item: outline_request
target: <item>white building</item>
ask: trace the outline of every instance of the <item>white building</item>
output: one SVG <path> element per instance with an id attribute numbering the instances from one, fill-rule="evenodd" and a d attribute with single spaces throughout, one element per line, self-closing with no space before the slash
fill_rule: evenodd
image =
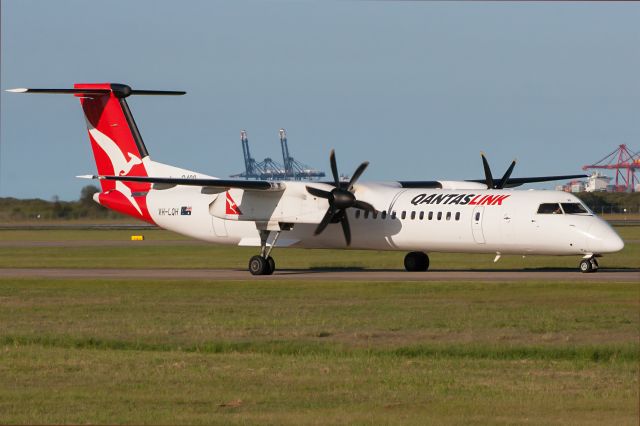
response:
<path id="1" fill-rule="evenodd" d="M 585 183 L 582 181 L 572 181 L 570 184 L 570 192 L 574 193 L 578 193 L 586 191 L 585 190 Z"/>
<path id="2" fill-rule="evenodd" d="M 599 172 L 594 172 L 588 179 L 585 189 L 588 192 L 602 192 L 607 191 L 611 178 Z"/>

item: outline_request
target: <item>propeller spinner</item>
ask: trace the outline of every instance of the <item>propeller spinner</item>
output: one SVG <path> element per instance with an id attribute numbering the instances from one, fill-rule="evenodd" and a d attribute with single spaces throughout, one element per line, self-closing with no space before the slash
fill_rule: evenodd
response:
<path id="1" fill-rule="evenodd" d="M 375 208 L 370 204 L 363 201 L 357 200 L 353 191 L 353 186 L 362 174 L 369 164 L 366 160 L 356 170 L 349 181 L 346 189 L 341 188 L 334 149 L 331 150 L 330 159 L 331 170 L 333 175 L 335 188 L 330 191 L 325 191 L 314 187 L 306 186 L 307 191 L 315 197 L 327 199 L 329 206 L 323 218 L 316 229 L 313 235 L 319 235 L 331 223 L 341 223 L 347 246 L 351 244 L 351 232 L 349 222 L 346 213 L 347 208 L 355 208 L 372 212 L 377 212 Z"/>

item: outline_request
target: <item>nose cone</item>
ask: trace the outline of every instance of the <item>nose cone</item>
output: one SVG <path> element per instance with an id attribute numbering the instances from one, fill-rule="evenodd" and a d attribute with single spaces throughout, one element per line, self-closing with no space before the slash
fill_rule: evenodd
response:
<path id="1" fill-rule="evenodd" d="M 597 254 L 604 253 L 611 253 L 619 251 L 624 248 L 624 242 L 614 230 L 604 221 L 598 218 L 596 223 L 595 221 L 589 228 L 587 240 L 587 245 L 590 251 Z"/>

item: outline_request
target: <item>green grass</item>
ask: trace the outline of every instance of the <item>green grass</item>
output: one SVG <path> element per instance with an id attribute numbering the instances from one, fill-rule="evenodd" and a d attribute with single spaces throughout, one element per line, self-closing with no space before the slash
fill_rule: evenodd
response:
<path id="1" fill-rule="evenodd" d="M 637 424 L 635 367 L 631 362 L 602 363 L 578 363 L 570 361 L 529 361 L 511 362 L 471 359 L 428 358 L 412 359 L 363 355 L 341 357 L 318 355 L 277 356 L 251 353 L 225 354 L 130 352 L 78 350 L 71 353 L 62 349 L 29 346 L 5 349 L 4 358 L 11 367 L 0 386 L 2 423 L 45 423 L 214 424 L 346 424 L 360 423 L 395 424 L 453 423 L 458 424 L 570 423 L 575 424 Z M 9 383 L 11 392 L 4 391 Z"/>
<path id="2" fill-rule="evenodd" d="M 4 336 L 71 336 L 77 339 L 93 339 L 184 345 L 214 341 L 304 341 L 343 344 L 355 347 L 367 347 L 382 343 L 393 348 L 411 346 L 416 342 L 451 343 L 516 344 L 520 345 L 564 343 L 589 345 L 595 336 L 602 343 L 625 344 L 638 333 L 638 286 L 632 283 L 583 284 L 569 283 L 446 283 L 288 282 L 260 282 L 96 280 L 5 280 L 0 289 L 2 304 L 0 315 Z"/>
<path id="3" fill-rule="evenodd" d="M 448 423 L 460 424 L 512 423 L 637 424 L 640 292 L 637 283 L 480 283 L 235 281 L 63 280 L 12 279 L 0 278 L 0 423 L 30 423 L 337 424 L 370 423 L 399 424 Z"/>
<path id="4" fill-rule="evenodd" d="M 139 230 L 101 229 L 69 229 L 59 230 L 55 229 L 43 230 L 0 230 L 0 241 L 61 241 L 116 241 L 129 242 L 131 235 L 144 235 L 146 240 L 155 241 L 195 241 L 190 238 L 168 231 L 157 228 L 149 228 L 151 229 Z"/>
<path id="5" fill-rule="evenodd" d="M 589 282 L 385 282 L 154 280 L 73 279 L 59 280 L 3 278 L 0 268 L 0 424 L 67 423 L 152 424 L 544 424 L 636 424 L 639 415 L 640 289 L 639 283 Z M 147 242 L 129 242 L 130 231 L 0 231 L 0 267 L 243 268 L 256 249 L 190 244 L 185 238 L 160 230 L 143 231 Z M 276 259 L 280 268 L 360 267 L 401 269 L 403 252 L 276 250 Z M 433 268 L 467 269 L 576 267 L 576 257 L 505 257 L 496 266 L 489 255 L 434 254 L 430 255 Z M 601 260 L 604 267 L 640 268 L 640 227 L 617 228 L 628 243 L 624 251 Z M 21 246 L 21 241 L 77 242 L 64 247 Z"/>
<path id="6" fill-rule="evenodd" d="M 0 241 L 10 242 L 0 246 L 0 268 L 17 267 L 80 268 L 226 268 L 245 269 L 249 258 L 257 253 L 257 248 L 225 246 L 197 243 L 190 244 L 190 239 L 163 230 L 128 231 L 93 230 L 87 231 L 61 230 L 57 231 L 0 231 Z M 273 253 L 279 269 L 296 268 L 337 268 L 402 269 L 404 252 L 393 252 L 350 250 L 326 250 L 276 249 Z M 523 258 L 519 256 L 505 256 L 497 263 L 493 263 L 494 254 L 462 254 L 430 253 L 431 269 L 497 269 L 576 268 L 580 256 L 530 256 Z M 616 229 L 627 242 L 623 251 L 605 257 L 600 261 L 602 268 L 640 268 L 640 226 L 621 226 Z M 45 247 L 21 246 L 20 241 L 72 241 L 80 244 L 63 247 Z M 144 234 L 146 241 L 141 242 L 129 241 L 131 234 Z M 101 246 L 100 241 L 123 243 Z M 82 245 L 88 241 L 95 244 Z"/>

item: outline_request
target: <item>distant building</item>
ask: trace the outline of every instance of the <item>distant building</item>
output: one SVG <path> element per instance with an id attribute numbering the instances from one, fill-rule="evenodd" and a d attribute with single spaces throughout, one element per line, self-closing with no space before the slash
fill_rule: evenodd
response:
<path id="1" fill-rule="evenodd" d="M 585 190 L 585 184 L 583 181 L 575 180 L 577 181 L 572 181 L 570 184 L 570 192 L 574 193 L 578 193 L 586 191 Z"/>
<path id="2" fill-rule="evenodd" d="M 555 190 L 574 193 L 585 192 L 616 192 L 616 187 L 609 182 L 613 179 L 599 172 L 596 172 L 589 176 L 588 181 L 574 180 L 564 185 L 560 185 L 556 186 Z"/>
<path id="3" fill-rule="evenodd" d="M 594 172 L 588 179 L 585 189 L 586 192 L 602 192 L 607 191 L 607 189 L 610 184 L 611 178 L 599 172 Z"/>

